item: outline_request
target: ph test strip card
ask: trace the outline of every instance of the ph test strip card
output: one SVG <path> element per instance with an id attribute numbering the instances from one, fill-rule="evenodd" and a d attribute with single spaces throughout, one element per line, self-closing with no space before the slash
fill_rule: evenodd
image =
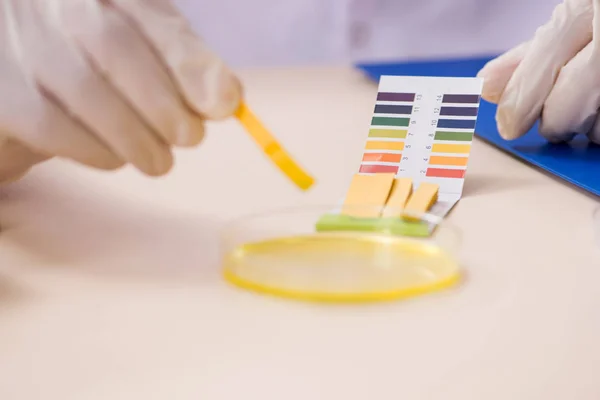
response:
<path id="1" fill-rule="evenodd" d="M 372 120 L 359 172 L 367 174 L 386 172 L 394 172 L 399 177 L 410 177 L 416 188 L 422 182 L 439 184 L 439 199 L 432 213 L 443 217 L 461 197 L 473 137 L 475 129 L 483 84 L 483 78 L 422 77 L 402 76 L 381 76 Z"/>
<path id="2" fill-rule="evenodd" d="M 365 147 L 357 173 L 363 175 L 386 173 L 394 173 L 396 178 L 410 178 L 416 190 L 422 182 L 438 186 L 436 202 L 428 212 L 443 218 L 459 200 L 461 196 L 477 118 L 483 84 L 483 78 L 407 76 L 382 76 L 380 82 Z"/>
<path id="3" fill-rule="evenodd" d="M 437 183 L 440 187 L 440 195 L 454 197 L 462 195 L 463 183 L 475 127 L 483 82 L 482 78 L 453 78 L 390 76 L 382 76 L 369 132 L 359 172 L 364 173 L 395 172 L 398 177 L 410 177 L 416 185 L 423 181 Z"/>

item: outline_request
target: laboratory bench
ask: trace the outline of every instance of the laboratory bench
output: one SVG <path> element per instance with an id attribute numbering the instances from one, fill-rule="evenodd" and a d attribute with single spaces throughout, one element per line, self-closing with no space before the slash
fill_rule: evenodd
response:
<path id="1" fill-rule="evenodd" d="M 301 67 L 284 69 L 251 69 L 239 71 L 248 104 L 318 182 L 308 193 L 297 189 L 268 161 L 236 120 L 209 122 L 205 139 L 197 149 L 178 149 L 172 173 L 160 178 L 147 178 L 131 168 L 110 172 L 92 170 L 55 159 L 37 167 L 21 181 L 0 188 L 0 398 L 10 400 L 129 400 L 178 399 L 236 400 L 242 398 L 269 400 L 341 399 L 514 400 L 597 400 L 600 396 L 600 345 L 600 246 L 596 240 L 593 214 L 599 201 L 475 138 L 473 144 L 462 198 L 446 219 L 462 232 L 460 255 L 465 276 L 459 285 L 441 292 L 400 301 L 350 305 L 309 303 L 256 294 L 229 285 L 221 277 L 220 240 L 225 224 L 244 215 L 289 207 L 338 204 L 359 165 L 378 87 L 355 70 L 344 67 Z"/>

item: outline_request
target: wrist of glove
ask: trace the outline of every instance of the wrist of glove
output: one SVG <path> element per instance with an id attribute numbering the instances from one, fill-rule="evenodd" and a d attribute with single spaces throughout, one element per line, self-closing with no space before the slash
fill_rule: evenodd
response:
<path id="1" fill-rule="evenodd" d="M 45 158 L 56 156 L 69 159 L 95 168 L 114 169 L 130 163 L 144 173 L 153 176 L 165 174 L 173 165 L 172 147 L 177 146 L 193 146 L 200 143 L 204 135 L 204 121 L 214 119 L 222 119 L 233 114 L 241 99 L 241 85 L 220 59 L 208 50 L 171 3 L 166 0 L 2 0 L 0 11 L 0 92 L 8 95 L 0 97 L 0 132 L 13 143 L 17 143 L 31 154 L 43 154 Z M 8 158 L 2 158 L 0 165 L 5 164 L 5 170 L 21 170 L 16 165 L 10 166 Z"/>
<path id="2" fill-rule="evenodd" d="M 539 131 L 548 141 L 555 142 L 570 140 L 577 134 L 586 134 L 593 142 L 600 143 L 600 118 L 598 112 L 600 105 L 600 7 L 599 0 L 566 0 L 556 7 L 549 22 L 539 28 L 531 40 L 509 51 L 486 65 L 478 74 L 485 79 L 483 98 L 498 105 L 496 118 L 500 135 L 507 140 L 515 139 L 523 135 L 532 128 L 536 121 L 540 120 Z"/>

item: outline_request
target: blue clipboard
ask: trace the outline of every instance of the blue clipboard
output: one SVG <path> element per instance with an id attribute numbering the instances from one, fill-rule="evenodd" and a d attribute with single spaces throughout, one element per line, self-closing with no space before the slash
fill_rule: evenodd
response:
<path id="1" fill-rule="evenodd" d="M 495 120 L 496 106 L 482 100 L 480 106 L 476 132 L 477 136 L 520 159 L 550 173 L 596 196 L 600 196 L 600 146 L 591 143 L 583 136 L 575 139 L 569 143 L 561 144 L 551 144 L 538 134 L 537 124 L 524 136 L 514 141 L 507 141 L 501 138 L 498 133 Z M 493 56 L 488 57 L 427 61 L 420 61 L 385 63 L 363 63 L 356 65 L 371 79 L 378 82 L 381 75 L 445 76 L 452 77 L 474 77 L 477 73 Z"/>

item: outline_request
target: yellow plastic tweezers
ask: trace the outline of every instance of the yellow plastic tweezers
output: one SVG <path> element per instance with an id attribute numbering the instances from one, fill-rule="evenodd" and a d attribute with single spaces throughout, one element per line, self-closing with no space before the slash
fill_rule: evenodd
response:
<path id="1" fill-rule="evenodd" d="M 240 106 L 236 112 L 235 116 L 260 147 L 266 156 L 291 180 L 299 187 L 304 190 L 308 189 L 314 184 L 314 179 L 309 175 L 293 160 L 291 156 L 269 132 L 265 127 L 252 112 L 244 102 L 241 102 Z"/>

